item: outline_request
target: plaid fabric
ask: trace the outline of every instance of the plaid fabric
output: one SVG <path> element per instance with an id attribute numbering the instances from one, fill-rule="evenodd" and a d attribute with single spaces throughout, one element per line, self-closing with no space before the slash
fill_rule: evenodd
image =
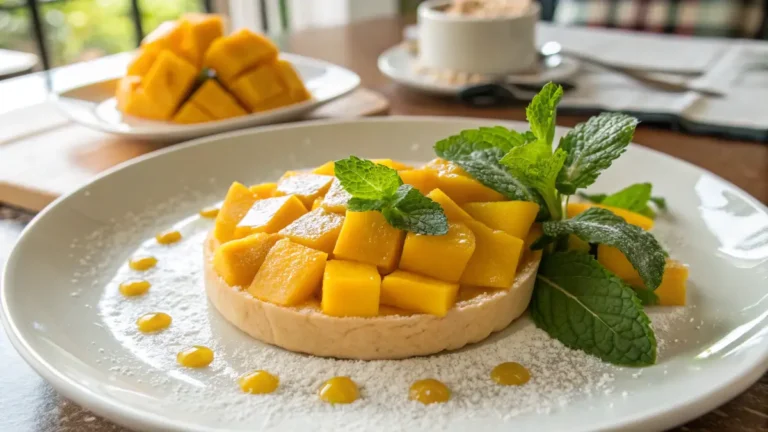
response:
<path id="1" fill-rule="evenodd" d="M 768 8 L 768 0 L 558 0 L 554 15 L 554 22 L 570 25 L 582 25 L 619 28 L 666 33 L 674 33 L 691 35 L 754 38 L 764 38 L 768 35 L 766 29 L 766 12 Z"/>

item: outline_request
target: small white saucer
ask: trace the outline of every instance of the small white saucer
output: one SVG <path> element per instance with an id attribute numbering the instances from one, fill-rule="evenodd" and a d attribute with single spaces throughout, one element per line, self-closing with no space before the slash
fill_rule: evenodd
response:
<path id="1" fill-rule="evenodd" d="M 452 77 L 456 79 L 441 79 L 436 74 L 426 73 L 420 69 L 417 57 L 412 54 L 406 43 L 401 43 L 387 50 L 378 57 L 378 67 L 381 72 L 399 84 L 424 92 L 440 95 L 453 96 L 458 94 L 461 90 L 469 85 L 481 84 L 493 81 L 493 77 L 472 76 L 465 79 L 460 76 Z M 542 69 L 539 73 L 507 75 L 507 82 L 514 84 L 536 85 L 545 83 L 550 81 L 561 82 L 568 80 L 579 70 L 580 64 L 577 60 L 571 58 L 563 57 L 561 63 L 555 67 Z"/>

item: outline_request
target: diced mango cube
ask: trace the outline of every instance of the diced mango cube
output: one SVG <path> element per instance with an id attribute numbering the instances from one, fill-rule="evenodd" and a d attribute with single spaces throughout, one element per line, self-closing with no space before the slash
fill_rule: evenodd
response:
<path id="1" fill-rule="evenodd" d="M 323 313 L 333 316 L 353 316 L 370 317 L 378 315 L 379 308 L 381 277 L 378 272 L 376 266 L 368 264 L 339 260 L 331 260 L 326 263 L 322 286 L 322 299 L 321 304 Z"/>
<path id="2" fill-rule="evenodd" d="M 385 274 L 393 271 L 397 266 L 401 252 L 405 233 L 389 225 L 380 212 L 373 211 L 363 212 L 355 212 L 347 211 L 344 223 L 333 253 L 336 258 L 376 265 L 381 273 Z"/>
<path id="3" fill-rule="evenodd" d="M 347 209 L 347 203 L 352 196 L 344 189 L 338 179 L 334 178 L 329 189 L 321 202 L 322 207 L 329 211 L 337 213 L 345 213 Z"/>
<path id="4" fill-rule="evenodd" d="M 243 218 L 238 222 L 234 232 L 234 238 L 241 238 L 251 234 L 262 232 L 271 233 L 276 233 L 290 224 L 301 216 L 308 212 L 300 200 L 294 195 L 283 196 L 263 199 L 254 202 Z"/>
<path id="5" fill-rule="evenodd" d="M 307 208 L 311 207 L 315 199 L 325 194 L 330 187 L 334 177 L 309 173 L 299 173 L 294 175 L 284 176 L 278 181 L 276 191 L 280 194 L 292 194 L 299 198 Z"/>
<path id="6" fill-rule="evenodd" d="M 464 176 L 468 176 L 465 170 L 461 168 L 458 164 L 441 158 L 435 158 L 424 165 L 422 168 L 423 169 L 433 170 L 439 174 L 454 174 Z"/>
<path id="7" fill-rule="evenodd" d="M 439 189 L 434 189 L 426 196 L 439 204 L 440 204 L 449 222 L 461 222 L 465 220 L 472 219 L 472 217 L 441 190 Z"/>
<path id="8" fill-rule="evenodd" d="M 485 186 L 476 180 L 470 177 L 461 167 L 454 163 L 437 157 L 425 165 L 422 169 L 424 170 L 433 171 L 436 175 L 435 187 L 440 189 L 454 201 L 460 205 L 470 202 L 479 202 L 500 201 L 504 200 L 504 196 L 497 192 Z"/>
<path id="9" fill-rule="evenodd" d="M 162 109 L 149 98 L 145 93 L 141 85 L 142 78 L 135 76 L 125 76 L 119 80 L 116 92 L 117 107 L 122 113 L 138 117 L 157 120 L 168 120 L 168 110 Z"/>
<path id="10" fill-rule="evenodd" d="M 320 287 L 328 254 L 292 242 L 288 239 L 281 239 L 271 248 L 247 291 L 255 298 L 283 306 L 291 306 L 300 304 L 308 300 L 317 292 Z"/>
<path id="11" fill-rule="evenodd" d="M 236 226 L 253 205 L 257 198 L 249 189 L 240 183 L 234 182 L 229 189 L 222 205 L 216 218 L 214 228 L 214 236 L 219 242 L 223 243 L 232 240 Z"/>
<path id="12" fill-rule="evenodd" d="M 470 220 L 463 222 L 474 232 L 476 245 L 475 250 L 460 279 L 461 284 L 508 289 L 512 286 L 520 258 L 523 251 L 524 241 L 499 230 L 493 230 L 479 222 Z"/>
<path id="13" fill-rule="evenodd" d="M 187 61 L 167 50 L 160 52 L 156 60 L 142 80 L 143 89 L 148 98 L 167 114 L 166 118 L 170 117 L 176 110 L 194 83 L 197 77 L 197 69 Z"/>
<path id="14" fill-rule="evenodd" d="M 174 116 L 172 119 L 173 122 L 184 124 L 189 124 L 206 122 L 216 120 L 192 101 L 186 101 Z"/>
<path id="15" fill-rule="evenodd" d="M 398 171 L 407 170 L 412 170 L 413 168 L 412 166 L 405 164 L 401 162 L 390 159 L 372 159 L 371 161 L 377 164 L 383 165 Z"/>
<path id="16" fill-rule="evenodd" d="M 291 63 L 282 59 L 278 59 L 274 65 L 277 71 L 283 85 L 287 90 L 288 95 L 293 103 L 310 99 L 311 97 L 302 80 Z"/>
<path id="17" fill-rule="evenodd" d="M 689 270 L 687 266 L 677 261 L 671 259 L 667 259 L 662 282 L 654 292 L 659 300 L 659 305 L 664 306 L 684 306 L 686 303 L 687 282 L 689 274 Z"/>
<path id="18" fill-rule="evenodd" d="M 246 29 L 242 29 L 231 34 L 214 40 L 205 53 L 203 65 L 216 71 L 217 77 L 230 86 L 239 75 L 260 65 L 274 61 L 278 54 L 278 49 L 271 41 L 264 36 Z"/>
<path id="19" fill-rule="evenodd" d="M 527 201 L 502 201 L 500 202 L 478 202 L 465 204 L 463 208 L 471 217 L 483 223 L 490 228 L 503 231 L 513 236 L 521 239 L 525 239 L 539 211 L 539 205 L 535 203 Z"/>
<path id="20" fill-rule="evenodd" d="M 530 229 L 528 234 L 524 240 L 524 249 L 526 252 L 530 250 L 530 246 L 543 235 L 543 231 L 541 223 L 534 223 Z"/>
<path id="21" fill-rule="evenodd" d="M 568 243 L 568 250 L 581 252 L 585 253 L 589 253 L 591 251 L 591 247 L 588 242 L 583 240 L 576 235 L 570 234 L 567 241 Z"/>
<path id="22" fill-rule="evenodd" d="M 227 91 L 214 79 L 207 79 L 192 95 L 187 103 L 193 102 L 204 111 L 210 114 L 210 116 L 216 119 L 225 119 L 245 115 L 248 113 L 228 91 Z"/>
<path id="23" fill-rule="evenodd" d="M 157 51 L 166 50 L 170 51 L 189 62 L 196 64 L 194 54 L 187 50 L 185 43 L 191 36 L 191 24 L 185 20 L 175 20 L 173 21 L 166 21 L 162 23 L 146 36 L 142 41 L 141 48 L 145 50 L 153 50 Z"/>
<path id="24" fill-rule="evenodd" d="M 194 57 L 196 66 L 201 64 L 205 53 L 213 41 L 223 36 L 224 32 L 224 23 L 221 15 L 214 14 L 194 13 L 184 14 L 182 18 L 190 23 L 190 34 L 185 41 L 184 46 L 184 51 L 189 53 L 190 57 Z"/>
<path id="25" fill-rule="evenodd" d="M 158 48 L 142 48 L 128 65 L 127 70 L 127 76 L 137 76 L 141 77 L 145 76 L 156 59 L 160 51 Z"/>
<path id="26" fill-rule="evenodd" d="M 437 175 L 436 171 L 424 169 L 413 169 L 411 170 L 403 170 L 398 173 L 404 184 L 408 184 L 411 185 L 425 195 L 427 194 L 435 188 L 437 184 Z"/>
<path id="27" fill-rule="evenodd" d="M 598 262 L 621 279 L 627 281 L 636 279 L 640 279 L 640 276 L 631 263 L 621 251 L 614 247 L 602 244 L 599 244 L 597 248 L 597 258 Z"/>
<path id="28" fill-rule="evenodd" d="M 381 286 L 381 303 L 411 311 L 430 314 L 438 316 L 445 316 L 450 309 L 454 306 L 459 288 L 458 284 L 445 282 L 400 270 L 397 270 L 383 278 Z"/>
<path id="29" fill-rule="evenodd" d="M 335 213 L 331 213 L 322 208 L 317 208 L 303 215 L 281 230 L 279 234 L 290 239 L 294 242 L 315 249 L 323 251 L 330 254 L 333 251 L 344 221 L 344 216 Z"/>
<path id="30" fill-rule="evenodd" d="M 256 112 L 265 110 L 263 104 L 272 99 L 282 95 L 288 95 L 275 67 L 270 64 L 266 64 L 246 72 L 229 84 L 229 88 L 240 101 L 252 112 Z M 286 103 L 290 103 L 289 99 Z"/>
<path id="31" fill-rule="evenodd" d="M 640 227 L 645 230 L 650 230 L 654 224 L 654 220 L 643 215 L 624 209 L 592 203 L 569 203 L 567 209 L 567 215 L 569 219 L 593 207 L 603 208 L 609 210 L 619 217 L 623 218 L 626 222 Z"/>
<path id="32" fill-rule="evenodd" d="M 244 287 L 249 286 L 265 259 L 268 252 L 281 237 L 275 234 L 258 233 L 239 239 L 230 241 L 219 246 L 214 253 L 213 265 L 216 271 L 228 285 Z"/>
<path id="33" fill-rule="evenodd" d="M 252 193 L 256 195 L 259 199 L 270 198 L 275 196 L 277 185 L 277 183 L 263 183 L 250 186 L 249 189 Z"/>
<path id="34" fill-rule="evenodd" d="M 335 174 L 335 161 L 329 161 L 318 167 L 312 170 L 312 173 L 317 174 L 323 175 L 334 176 Z"/>
<path id="35" fill-rule="evenodd" d="M 467 226 L 461 223 L 449 223 L 448 234 L 437 236 L 425 235 L 409 232 L 406 237 L 403 248 L 402 256 L 399 265 L 400 269 L 452 283 L 457 283 L 461 277 L 475 249 L 475 236 Z"/>

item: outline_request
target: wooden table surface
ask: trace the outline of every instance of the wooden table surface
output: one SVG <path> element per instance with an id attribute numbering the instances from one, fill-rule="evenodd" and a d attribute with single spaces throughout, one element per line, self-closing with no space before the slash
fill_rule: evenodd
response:
<path id="1" fill-rule="evenodd" d="M 463 106 L 454 101 L 413 93 L 392 83 L 377 70 L 376 61 L 379 54 L 402 39 L 403 22 L 397 19 L 380 19 L 341 27 L 308 30 L 287 36 L 282 46 L 288 51 L 323 59 L 348 67 L 360 74 L 364 86 L 381 92 L 391 100 L 391 114 L 414 115 L 461 116 L 524 120 L 523 107 L 477 109 Z M 94 415 L 60 396 L 22 360 L 10 345 L 3 332 L 0 336 L 0 390 L 0 431 L 120 431 L 124 429 Z M 637 130 L 635 142 L 683 159 L 713 172 L 741 187 L 764 203 L 768 203 L 768 146 L 764 143 L 724 140 L 711 137 L 688 135 L 641 125 Z M 768 374 L 746 392 L 718 409 L 675 430 L 686 431 L 768 431 Z M 39 74 L 0 82 L 0 95 L 11 85 L 17 90 L 24 88 L 24 97 L 11 100 L 0 96 L 0 110 L 4 111 L 42 101 L 44 79 Z M 32 216 L 0 205 L 0 267 L 4 262 L 22 228 Z M 558 124 L 570 126 L 586 119 L 578 116 L 558 116 Z M 54 82 L 55 87 L 66 86 L 63 82 Z"/>

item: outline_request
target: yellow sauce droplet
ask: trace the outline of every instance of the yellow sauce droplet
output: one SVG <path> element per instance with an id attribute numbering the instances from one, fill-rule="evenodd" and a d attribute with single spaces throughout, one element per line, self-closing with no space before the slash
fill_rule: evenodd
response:
<path id="1" fill-rule="evenodd" d="M 132 281 L 127 281 L 120 284 L 119 289 L 120 293 L 126 296 L 136 296 L 145 294 L 149 289 L 151 285 L 148 281 L 140 280 L 136 280 Z"/>
<path id="2" fill-rule="evenodd" d="M 212 350 L 204 346 L 195 345 L 180 352 L 177 356 L 177 362 L 183 366 L 193 368 L 200 368 L 208 366 L 214 360 L 214 354 Z"/>
<path id="3" fill-rule="evenodd" d="M 138 257 L 135 257 L 129 260 L 129 267 L 134 270 L 140 271 L 144 271 L 149 269 L 153 267 L 157 264 L 157 258 L 150 256 L 142 256 Z"/>
<path id="4" fill-rule="evenodd" d="M 218 214 L 220 210 L 218 207 L 212 206 L 210 207 L 206 207 L 200 210 L 199 213 L 200 216 L 206 218 L 215 218 Z"/>
<path id="5" fill-rule="evenodd" d="M 319 392 L 320 400 L 333 404 L 345 404 L 353 402 L 358 399 L 359 393 L 357 385 L 349 377 L 343 376 L 339 376 L 330 379 L 324 383 Z"/>
<path id="6" fill-rule="evenodd" d="M 179 231 L 166 231 L 156 235 L 156 240 L 161 244 L 171 244 L 176 242 L 180 240 L 182 236 Z"/>
<path id="7" fill-rule="evenodd" d="M 518 363 L 514 362 L 506 362 L 498 365 L 492 370 L 490 376 L 497 383 L 503 385 L 522 385 L 528 382 L 530 378 L 530 373 L 525 367 Z"/>
<path id="8" fill-rule="evenodd" d="M 146 333 L 156 332 L 164 329 L 170 326 L 172 319 L 170 315 L 162 312 L 150 312 L 152 313 L 147 313 L 139 317 L 136 322 L 139 331 Z"/>
<path id="9" fill-rule="evenodd" d="M 263 370 L 258 370 L 247 374 L 239 378 L 238 382 L 243 392 L 254 394 L 266 394 L 274 392 L 278 388 L 279 382 L 279 378 Z"/>
<path id="10" fill-rule="evenodd" d="M 434 379 L 426 379 L 417 381 L 410 387 L 409 394 L 409 399 L 417 401 L 423 404 L 442 403 L 447 402 L 451 396 L 451 390 L 443 383 Z"/>

